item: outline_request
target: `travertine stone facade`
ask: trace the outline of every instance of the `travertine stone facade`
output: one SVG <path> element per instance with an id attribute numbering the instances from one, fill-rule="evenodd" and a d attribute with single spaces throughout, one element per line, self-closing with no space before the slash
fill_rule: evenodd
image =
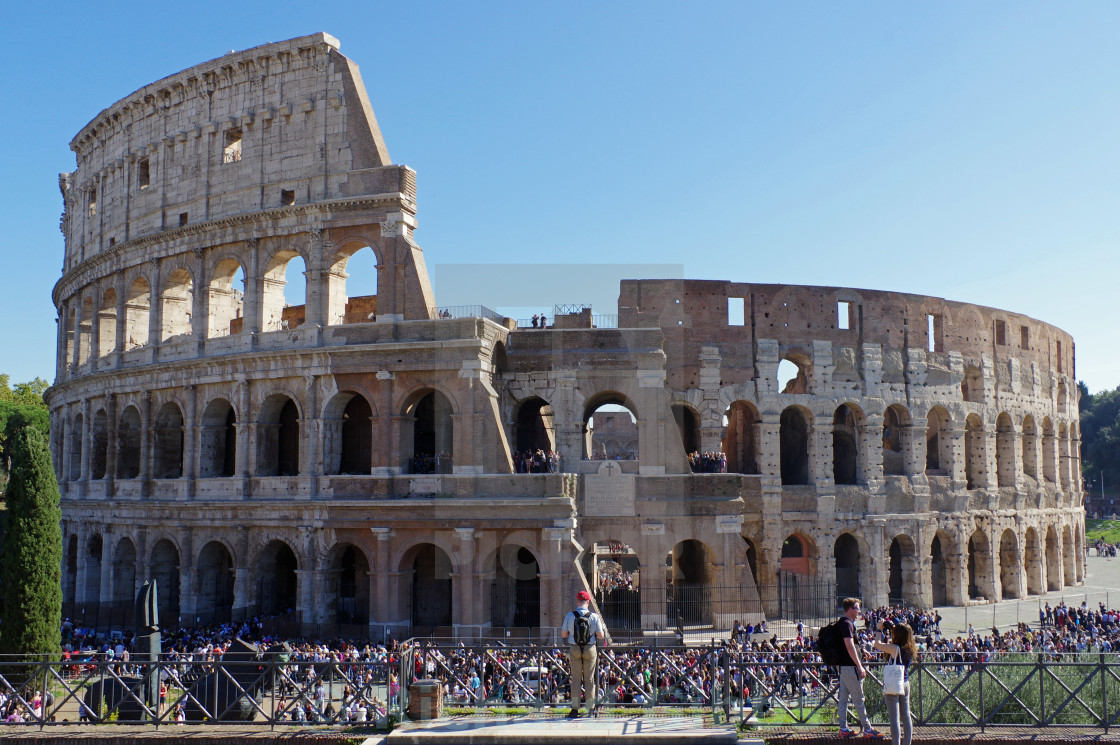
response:
<path id="1" fill-rule="evenodd" d="M 757 597 L 756 586 L 822 579 L 875 605 L 895 596 L 923 606 L 1019 597 L 1082 582 L 1084 533 L 1073 340 L 1059 329 L 1017 314 L 934 298 L 864 290 L 684 280 L 622 282 L 616 328 L 592 328 L 590 313 L 561 317 L 549 330 L 526 329 L 482 311 L 448 318 L 437 307 L 416 242 L 416 173 L 391 162 L 356 67 L 324 33 L 229 54 L 147 86 L 104 110 L 72 140 L 78 170 L 61 176 L 67 256 L 54 296 L 59 315 L 57 380 L 50 391 L 53 454 L 63 494 L 66 600 L 86 612 L 130 605 L 139 582 L 158 577 L 164 617 L 207 620 L 292 609 L 304 625 L 359 624 L 377 636 L 434 628 L 465 635 L 559 624 L 574 588 L 588 583 L 580 556 L 599 546 L 623 544 L 642 568 L 643 625 L 654 627 L 671 587 L 718 587 Z M 629 410 L 637 422 L 633 460 L 595 461 L 590 422 L 604 404 Z M 367 249 L 377 258 L 377 297 L 347 294 L 347 261 Z M 514 473 L 514 451 L 558 450 L 559 473 Z M 307 303 L 284 306 L 285 273 L 291 260 L 303 262 Z M 728 473 L 691 473 L 686 452 L 725 451 Z M 626 422 L 601 413 L 599 439 Z M 778 387 L 782 362 L 796 366 L 791 380 Z M 731 620 L 701 613 L 716 628 Z"/>

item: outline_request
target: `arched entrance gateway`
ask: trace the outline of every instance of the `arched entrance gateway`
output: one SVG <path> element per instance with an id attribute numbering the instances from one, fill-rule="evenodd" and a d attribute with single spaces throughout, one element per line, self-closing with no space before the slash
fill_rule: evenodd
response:
<path id="1" fill-rule="evenodd" d="M 254 584 L 252 591 L 255 595 L 257 612 L 264 615 L 273 615 L 289 613 L 298 608 L 297 597 L 297 559 L 291 548 L 284 541 L 274 540 L 266 545 L 256 560 L 253 574 Z"/>
<path id="2" fill-rule="evenodd" d="M 631 547 L 620 541 L 610 541 L 596 543 L 583 555 L 582 566 L 585 575 L 592 584 L 596 603 L 603 618 L 611 632 L 638 630 L 642 629 L 641 582 L 641 565 L 638 557 Z"/>
<path id="3" fill-rule="evenodd" d="M 534 553 L 526 547 L 515 544 L 505 544 L 494 555 L 493 577 L 490 602 L 490 620 L 492 628 L 535 628 L 541 626 L 540 611 L 540 588 L 539 565 Z"/>
<path id="4" fill-rule="evenodd" d="M 861 596 L 860 571 L 860 553 L 859 546 L 855 538 L 850 533 L 842 533 L 836 541 L 834 549 L 836 580 L 836 594 L 838 599 Z"/>
<path id="5" fill-rule="evenodd" d="M 414 635 L 425 635 L 433 633 L 437 627 L 449 627 L 452 623 L 453 592 L 452 565 L 446 552 L 435 544 L 426 543 L 412 547 L 401 560 L 401 590 L 404 596 L 402 604 L 408 614 Z"/>
<path id="6" fill-rule="evenodd" d="M 948 604 L 948 596 L 946 563 L 940 535 L 935 535 L 932 541 L 930 550 L 931 560 L 930 576 L 933 602 L 934 606 Z"/>
<path id="7" fill-rule="evenodd" d="M 981 529 L 977 528 L 968 540 L 968 595 L 970 599 L 978 599 L 983 598 L 992 599 L 992 592 L 994 588 L 994 579 L 992 573 L 992 559 L 990 545 L 986 535 Z"/>
<path id="8" fill-rule="evenodd" d="M 203 625 L 230 621 L 233 602 L 233 561 L 229 551 L 224 544 L 214 541 L 205 545 L 200 553 L 196 568 L 197 583 L 196 594 L 196 622 Z"/>
<path id="9" fill-rule="evenodd" d="M 1020 581 L 1021 568 L 1019 550 L 1019 543 L 1014 531 L 1009 528 L 1003 531 L 1000 540 L 999 558 L 1000 564 L 1000 586 L 1002 599 L 1017 598 L 1021 596 Z"/>
<path id="10" fill-rule="evenodd" d="M 366 626 L 369 620 L 370 600 L 370 566 L 367 558 L 361 550 L 352 544 L 340 544 L 333 549 L 328 559 L 328 591 L 327 595 L 328 609 L 327 617 L 336 627 L 347 626 Z"/>
<path id="11" fill-rule="evenodd" d="M 710 549 L 702 542 L 694 539 L 689 539 L 676 544 L 667 558 L 668 577 L 666 582 L 667 606 L 667 626 L 686 626 L 707 625 L 712 623 L 711 592 L 713 569 Z"/>

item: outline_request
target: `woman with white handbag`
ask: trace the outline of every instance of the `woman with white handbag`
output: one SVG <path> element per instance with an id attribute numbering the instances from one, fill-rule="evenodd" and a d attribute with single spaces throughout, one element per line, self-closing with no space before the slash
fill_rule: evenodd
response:
<path id="1" fill-rule="evenodd" d="M 890 722 L 891 745 L 911 745 L 912 735 L 912 725 L 910 711 L 908 669 L 917 652 L 916 646 L 911 628 L 905 624 L 891 625 L 889 621 L 882 621 L 879 626 L 884 632 L 884 637 L 890 631 L 890 641 L 873 641 L 873 648 L 888 657 L 888 662 L 883 668 L 883 691 Z"/>

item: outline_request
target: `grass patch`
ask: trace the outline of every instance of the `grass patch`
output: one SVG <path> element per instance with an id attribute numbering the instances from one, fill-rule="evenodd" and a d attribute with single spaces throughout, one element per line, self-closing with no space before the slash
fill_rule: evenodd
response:
<path id="1" fill-rule="evenodd" d="M 1112 543 L 1120 542 L 1120 520 L 1090 519 L 1086 519 L 1086 537 L 1087 541 L 1094 541 L 1100 539 Z"/>

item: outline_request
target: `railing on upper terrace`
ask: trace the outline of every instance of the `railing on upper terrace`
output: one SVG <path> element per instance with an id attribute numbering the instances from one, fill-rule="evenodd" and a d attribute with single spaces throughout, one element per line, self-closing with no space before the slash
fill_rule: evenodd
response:
<path id="1" fill-rule="evenodd" d="M 431 315 L 438 319 L 485 318 L 499 324 L 504 324 L 506 317 L 483 305 L 462 305 L 458 306 L 438 306 L 430 308 Z"/>

